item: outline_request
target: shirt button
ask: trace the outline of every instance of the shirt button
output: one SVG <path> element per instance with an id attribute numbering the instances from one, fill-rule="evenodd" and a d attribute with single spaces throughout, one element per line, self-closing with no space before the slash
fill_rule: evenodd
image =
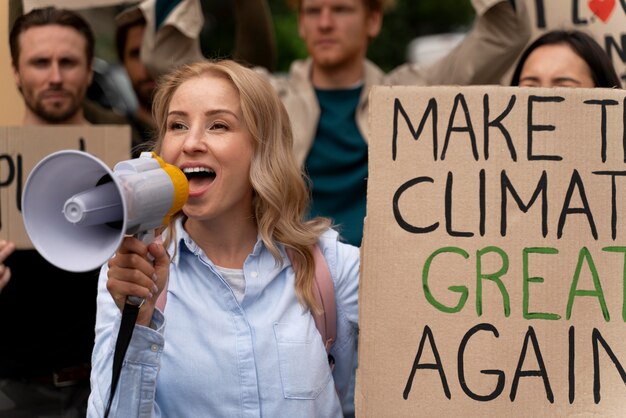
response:
<path id="1" fill-rule="evenodd" d="M 157 344 L 153 344 L 152 346 L 151 344 L 151 350 L 152 352 L 156 352 L 160 349 L 159 348 Z"/>
<path id="2" fill-rule="evenodd" d="M 255 271 L 253 271 L 252 273 L 251 271 L 251 276 L 252 278 L 256 278 L 258 275 L 259 274 Z"/>

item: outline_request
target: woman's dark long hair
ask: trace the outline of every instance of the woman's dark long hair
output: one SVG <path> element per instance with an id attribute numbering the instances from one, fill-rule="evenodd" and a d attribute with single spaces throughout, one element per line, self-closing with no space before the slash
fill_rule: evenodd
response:
<path id="1" fill-rule="evenodd" d="M 546 33 L 539 37 L 526 48 L 519 60 L 512 77 L 511 86 L 519 86 L 521 72 L 524 65 L 530 54 L 539 47 L 546 45 L 564 44 L 569 45 L 576 54 L 585 61 L 591 70 L 592 76 L 596 87 L 621 88 L 621 80 L 617 74 L 608 54 L 604 50 L 591 36 L 581 31 L 575 30 L 555 30 Z"/>

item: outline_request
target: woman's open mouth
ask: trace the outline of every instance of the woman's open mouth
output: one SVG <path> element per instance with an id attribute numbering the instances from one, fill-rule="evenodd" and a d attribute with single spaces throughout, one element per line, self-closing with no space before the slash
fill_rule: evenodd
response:
<path id="1" fill-rule="evenodd" d="M 194 196 L 202 193 L 207 188 L 212 184 L 216 177 L 216 173 L 213 169 L 206 167 L 187 167 L 182 169 L 189 183 L 189 195 L 193 197 Z"/>

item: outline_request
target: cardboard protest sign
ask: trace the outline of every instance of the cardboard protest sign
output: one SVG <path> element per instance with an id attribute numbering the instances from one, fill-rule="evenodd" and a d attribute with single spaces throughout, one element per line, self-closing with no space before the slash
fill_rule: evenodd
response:
<path id="1" fill-rule="evenodd" d="M 576 29 L 584 31 L 592 35 L 610 56 L 618 74 L 626 87 L 626 0 L 525 0 L 528 8 L 533 30 L 532 40 L 546 31 L 556 29 Z"/>
<path id="2" fill-rule="evenodd" d="M 56 151 L 69 149 L 86 151 L 100 159 L 111 168 L 118 162 L 130 158 L 130 127 L 126 125 L 107 126 L 103 125 L 91 126 L 44 126 L 0 127 L 0 240 L 6 239 L 14 241 L 19 249 L 33 248 L 24 227 L 21 215 L 21 204 L 23 187 L 32 168 L 46 156 Z M 82 173 L 73 173 L 78 177 Z M 66 179 L 58 179 L 61 183 Z"/>
<path id="3" fill-rule="evenodd" d="M 626 91 L 610 89 L 552 89 L 474 86 L 470 87 L 375 87 L 370 94 L 370 128 L 368 194 L 361 267 L 359 361 L 355 399 L 358 417 L 488 417 L 623 416 L 626 409 L 626 168 Z"/>

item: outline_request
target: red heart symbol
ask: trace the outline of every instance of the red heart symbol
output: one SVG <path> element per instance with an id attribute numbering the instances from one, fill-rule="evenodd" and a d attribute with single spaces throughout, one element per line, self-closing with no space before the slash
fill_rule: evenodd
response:
<path id="1" fill-rule="evenodd" d="M 589 0 L 588 3 L 589 9 L 600 19 L 606 23 L 610 16 L 613 11 L 615 4 L 615 0 Z"/>

